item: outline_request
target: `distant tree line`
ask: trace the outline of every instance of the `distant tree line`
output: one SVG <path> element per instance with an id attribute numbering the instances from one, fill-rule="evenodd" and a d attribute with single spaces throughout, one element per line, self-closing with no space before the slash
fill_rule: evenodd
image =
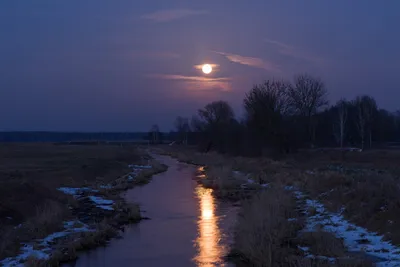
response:
<path id="1" fill-rule="evenodd" d="M 7 132 L 0 132 L 0 142 L 68 142 L 75 141 L 79 142 L 86 141 L 136 141 L 143 140 L 147 133 L 139 132 L 88 132 L 84 133 L 80 132 L 57 132 L 35 131 L 9 131 Z"/>
<path id="2" fill-rule="evenodd" d="M 256 156 L 270 154 L 280 155 L 293 152 L 300 148 L 309 148 L 325 146 L 348 147 L 371 148 L 375 145 L 399 140 L 400 134 L 400 112 L 393 113 L 378 107 L 374 98 L 367 95 L 361 95 L 352 100 L 342 99 L 330 106 L 327 99 L 328 93 L 323 82 L 319 79 L 306 74 L 296 76 L 292 83 L 281 80 L 268 80 L 260 84 L 255 85 L 245 96 L 243 103 L 245 114 L 243 118 L 236 118 L 233 109 L 226 101 L 215 101 L 208 104 L 197 112 L 191 119 L 178 116 L 175 122 L 175 131 L 170 134 L 177 143 L 196 145 L 203 151 L 214 150 L 223 153 L 228 153 L 237 155 Z"/>

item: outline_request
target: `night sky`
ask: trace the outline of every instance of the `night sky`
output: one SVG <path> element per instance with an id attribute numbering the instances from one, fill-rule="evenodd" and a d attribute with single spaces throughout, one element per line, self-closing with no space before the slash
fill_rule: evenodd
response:
<path id="1" fill-rule="evenodd" d="M 178 115 L 190 117 L 197 109 L 214 100 L 228 100 L 239 117 L 244 94 L 255 84 L 270 78 L 292 79 L 295 74 L 306 72 L 322 78 L 329 92 L 329 98 L 332 104 L 341 97 L 352 98 L 360 94 L 369 94 L 376 98 L 379 106 L 392 111 L 400 108 L 400 67 L 400 0 L 375 1 L 367 0 L 306 1 L 292 0 L 277 1 L 269 0 L 212 0 L 194 1 L 162 0 L 154 1 L 112 0 L 31 1 L 1 0 L 0 5 L 0 130 L 104 131 L 146 131 L 156 122 L 162 130 L 170 130 L 174 119 Z M 203 63 L 215 64 L 215 71 L 208 75 L 203 74 L 196 66 Z"/>

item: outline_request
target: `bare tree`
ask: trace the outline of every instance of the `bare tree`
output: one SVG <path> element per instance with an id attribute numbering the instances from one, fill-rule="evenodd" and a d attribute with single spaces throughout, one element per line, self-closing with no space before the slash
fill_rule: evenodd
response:
<path id="1" fill-rule="evenodd" d="M 219 147 L 220 151 L 223 152 L 229 147 L 228 141 L 229 133 L 233 126 L 236 121 L 234 115 L 233 109 L 231 107 L 227 102 L 223 101 L 215 101 L 208 104 L 202 109 L 198 109 L 198 116 L 192 118 L 192 123 L 195 129 L 201 134 L 203 142 L 207 143 L 206 151 L 209 151 L 213 147 Z"/>
<path id="2" fill-rule="evenodd" d="M 310 117 L 318 112 L 320 108 L 325 106 L 328 104 L 327 97 L 327 91 L 322 81 L 307 74 L 303 74 L 295 77 L 295 84 L 288 91 L 289 100 L 294 112 L 300 115 Z"/>
<path id="3" fill-rule="evenodd" d="M 159 141 L 159 136 L 160 132 L 159 127 L 157 124 L 154 124 L 151 128 L 150 133 L 151 131 L 151 137 L 153 144 L 157 144 Z"/>
<path id="4" fill-rule="evenodd" d="M 310 141 L 314 143 L 315 136 L 316 120 L 315 116 L 320 109 L 328 104 L 327 97 L 327 91 L 323 83 L 319 78 L 315 78 L 307 74 L 295 76 L 295 81 L 294 86 L 291 86 L 288 91 L 288 99 L 294 115 L 297 115 L 306 119 L 308 134 Z"/>
<path id="5" fill-rule="evenodd" d="M 190 130 L 189 122 L 188 118 L 183 118 L 185 117 L 178 116 L 176 119 L 174 124 L 175 128 L 179 135 L 181 139 L 184 144 L 187 144 L 187 139 L 188 133 Z"/>
<path id="6" fill-rule="evenodd" d="M 377 112 L 377 104 L 374 98 L 370 96 L 363 96 L 362 98 L 363 106 L 363 110 L 365 115 L 366 121 L 367 131 L 368 135 L 369 147 L 370 149 L 372 146 L 372 131 L 373 125 Z"/>
<path id="7" fill-rule="evenodd" d="M 211 126 L 212 126 L 225 123 L 230 123 L 233 118 L 234 120 L 234 113 L 232 109 L 228 103 L 224 101 L 215 101 L 208 104 L 202 109 L 201 108 L 198 112 L 199 116 L 202 121 Z"/>
<path id="8" fill-rule="evenodd" d="M 204 124 L 197 115 L 193 115 L 190 122 L 190 126 L 192 130 L 192 131 L 197 132 L 201 132 L 203 131 L 205 126 L 204 125 Z"/>
<path id="9" fill-rule="evenodd" d="M 336 105 L 338 110 L 338 117 L 339 133 L 339 137 L 340 147 L 343 148 L 343 145 L 345 133 L 345 128 L 347 120 L 348 109 L 347 102 L 345 99 L 340 99 Z"/>
<path id="10" fill-rule="evenodd" d="M 284 139 L 285 136 L 283 128 L 283 118 L 288 112 L 288 108 L 287 91 L 290 86 L 288 83 L 281 81 L 270 81 L 268 80 L 261 84 L 253 86 L 249 93 L 247 93 L 243 102 L 246 114 L 247 125 L 252 132 L 260 139 L 258 141 L 260 148 L 267 145 L 269 149 L 273 148 L 275 152 L 282 152 L 282 150 L 285 145 Z"/>
<path id="11" fill-rule="evenodd" d="M 363 111 L 363 107 L 361 98 L 359 97 L 356 98 L 355 103 L 357 107 L 357 129 L 358 129 L 361 141 L 361 149 L 364 149 L 365 137 L 366 120 L 365 115 Z"/>
<path id="12" fill-rule="evenodd" d="M 375 99 L 369 96 L 365 95 L 363 96 L 358 96 L 355 101 L 355 106 L 356 104 L 358 113 L 357 119 L 357 125 L 361 141 L 361 148 L 364 149 L 365 145 L 365 139 L 368 133 L 368 137 L 369 147 L 372 147 L 372 128 L 373 124 L 377 111 L 377 105 Z"/>
<path id="13" fill-rule="evenodd" d="M 266 81 L 262 84 L 254 85 L 250 92 L 246 94 L 244 101 L 243 101 L 247 119 L 247 123 L 258 132 L 266 138 L 270 137 L 280 132 L 280 123 L 283 116 L 288 112 L 287 91 L 290 84 L 280 81 Z"/>

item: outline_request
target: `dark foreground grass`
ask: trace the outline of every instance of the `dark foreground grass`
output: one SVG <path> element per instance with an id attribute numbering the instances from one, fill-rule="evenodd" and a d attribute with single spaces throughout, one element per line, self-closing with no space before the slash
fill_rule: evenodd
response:
<path id="1" fill-rule="evenodd" d="M 51 261 L 55 258 L 73 258 L 75 251 L 97 246 L 103 243 L 120 229 L 122 225 L 141 220 L 139 206 L 126 203 L 119 195 L 120 191 L 148 182 L 153 174 L 166 170 L 166 166 L 160 164 L 149 158 L 146 153 L 133 146 L 117 146 L 109 145 L 81 146 L 42 144 L 2 144 L 0 151 L 0 259 L 18 255 L 21 243 L 43 238 L 54 232 L 63 230 L 63 222 L 67 220 L 83 219 L 82 214 L 92 214 L 84 217 L 88 225 L 98 225 L 95 232 L 87 233 L 77 239 L 85 244 L 81 246 L 67 246 L 69 242 L 57 244 L 64 249 L 61 257 L 55 257 L 59 253 L 55 251 Z M 114 211 L 107 211 L 97 208 L 85 198 L 78 200 L 57 190 L 60 187 L 80 187 L 87 186 L 100 189 L 100 185 L 105 184 L 119 185 L 120 189 L 100 190 L 96 194 L 105 198 L 114 200 Z M 139 174 L 137 180 L 127 183 L 127 179 L 123 177 L 131 171 L 128 164 L 146 165 L 150 162 L 153 167 Z M 43 263 L 33 258 L 28 261 L 32 266 L 39 266 Z M 113 230 L 104 234 L 110 226 Z M 59 240 L 63 242 L 69 240 Z"/>
<path id="2" fill-rule="evenodd" d="M 297 218 L 296 213 L 296 201 L 291 194 L 280 189 L 277 189 L 256 194 L 252 199 L 244 202 L 236 224 L 234 249 L 232 254 L 237 256 L 243 261 L 247 262 L 253 266 L 281 266 L 278 264 L 284 264 L 292 261 L 289 256 L 297 254 L 297 248 L 290 243 L 297 235 L 297 231 L 302 228 L 300 220 L 288 220 L 291 218 Z"/>
<path id="3" fill-rule="evenodd" d="M 322 231 L 308 232 L 303 232 L 304 222 L 304 215 L 299 211 L 297 201 L 289 191 L 285 190 L 280 187 L 276 187 L 256 194 L 250 199 L 243 202 L 239 216 L 236 224 L 234 246 L 229 256 L 229 259 L 240 263 L 245 266 L 267 267 L 282 266 L 303 266 L 307 267 L 316 266 L 365 266 L 365 267 L 374 265 L 367 260 L 362 258 L 356 258 L 348 254 L 342 240 L 336 237 L 331 233 Z M 301 247 L 307 247 L 307 253 Z M 328 258 L 335 258 L 334 263 Z"/>
<path id="4" fill-rule="evenodd" d="M 198 179 L 201 184 L 213 189 L 216 196 L 234 200 L 245 199 L 236 229 L 235 247 L 232 255 L 243 260 L 252 266 L 372 266 L 373 264 L 361 256 L 359 258 L 349 257 L 342 241 L 333 235 L 322 230 L 301 234 L 298 230 L 296 237 L 290 225 L 294 221 L 288 222 L 288 214 L 293 214 L 295 206 L 289 192 L 280 190 L 285 186 L 292 186 L 301 190 L 312 198 L 320 201 L 332 212 L 343 212 L 344 217 L 351 222 L 383 235 L 394 244 L 400 245 L 400 230 L 397 226 L 400 221 L 400 188 L 398 176 L 400 151 L 378 151 L 350 152 L 344 155 L 335 151 L 309 151 L 300 153 L 283 161 L 276 161 L 266 158 L 223 157 L 214 153 L 210 155 L 195 152 L 189 149 L 166 148 L 168 154 L 186 162 L 193 162 L 204 166 L 202 175 Z M 246 186 L 246 189 L 253 187 L 249 194 L 249 190 L 244 194 L 242 184 L 246 178 L 236 176 L 232 173 L 238 170 L 250 175 L 255 184 L 269 183 L 271 187 L 259 196 L 257 185 Z M 296 246 L 308 246 L 311 254 L 337 258 L 335 264 L 324 258 L 305 259 L 303 251 L 296 249 Z M 302 222 L 302 216 L 295 212 L 299 216 L 294 218 L 296 222 Z"/>

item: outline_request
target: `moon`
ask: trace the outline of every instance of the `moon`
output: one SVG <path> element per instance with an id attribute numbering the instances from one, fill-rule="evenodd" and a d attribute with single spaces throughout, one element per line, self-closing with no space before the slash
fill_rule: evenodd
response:
<path id="1" fill-rule="evenodd" d="M 212 72 L 212 66 L 209 64 L 204 64 L 202 67 L 202 69 L 203 73 L 208 74 Z"/>

